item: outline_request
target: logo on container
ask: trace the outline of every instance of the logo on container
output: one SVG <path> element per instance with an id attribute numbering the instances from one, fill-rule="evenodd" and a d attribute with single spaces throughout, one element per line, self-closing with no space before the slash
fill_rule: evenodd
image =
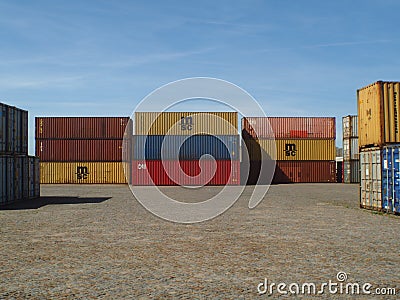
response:
<path id="1" fill-rule="evenodd" d="M 138 167 L 137 165 L 138 170 L 147 169 L 147 167 L 145 163 L 138 163 Z"/>
<path id="2" fill-rule="evenodd" d="M 285 143 L 285 155 L 288 156 L 296 156 L 296 152 L 297 152 L 296 146 L 295 144 L 291 144 L 287 143 L 286 145 Z"/>
<path id="3" fill-rule="evenodd" d="M 191 131 L 193 128 L 193 120 L 192 116 L 183 117 L 185 116 L 181 117 L 181 130 L 183 131 L 187 131 L 185 130 Z"/>
<path id="4" fill-rule="evenodd" d="M 80 180 L 85 180 L 87 179 L 89 174 L 88 169 L 86 166 L 78 166 L 77 169 L 76 176 L 77 174 L 77 179 Z"/>

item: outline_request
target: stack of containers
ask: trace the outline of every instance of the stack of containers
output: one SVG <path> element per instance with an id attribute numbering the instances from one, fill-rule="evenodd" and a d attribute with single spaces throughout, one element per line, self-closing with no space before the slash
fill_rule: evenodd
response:
<path id="1" fill-rule="evenodd" d="M 107 183 L 114 184 L 126 183 L 122 162 L 122 148 L 125 134 L 131 136 L 132 134 L 132 123 L 129 117 L 37 117 L 36 120 L 35 136 L 36 140 L 36 155 L 40 157 L 40 169 L 41 173 L 40 180 L 41 184 L 68 183 L 82 183 L 103 184 Z"/>
<path id="2" fill-rule="evenodd" d="M 342 118 L 343 138 L 343 183 L 360 183 L 360 162 L 359 157 L 358 134 L 358 116 L 353 116 L 349 115 Z"/>
<path id="3" fill-rule="evenodd" d="M 400 213 L 400 158 L 399 156 L 400 144 L 399 112 L 400 82 L 387 82 L 379 81 L 357 90 L 359 124 L 358 128 L 359 136 L 361 178 L 360 193 L 360 206 L 369 209 L 394 213 Z"/>
<path id="4" fill-rule="evenodd" d="M 245 142 L 249 154 L 250 164 L 250 173 L 246 184 L 256 184 L 259 178 L 259 183 L 265 183 L 261 180 L 265 177 L 265 174 L 260 174 L 260 168 L 262 152 L 276 160 L 276 166 L 273 183 L 308 182 L 336 182 L 336 165 L 335 161 L 336 153 L 335 139 L 336 135 L 335 128 L 335 118 L 331 117 L 248 117 L 242 119 L 242 136 Z M 272 155 L 274 141 L 276 145 L 276 155 Z M 242 146 L 243 151 L 247 150 Z"/>
<path id="5" fill-rule="evenodd" d="M 240 185 L 240 172 L 238 122 L 238 116 L 236 112 L 135 112 L 135 133 L 132 144 L 132 186 L 148 185 Z M 215 174 L 213 166 L 216 166 Z"/>
<path id="6" fill-rule="evenodd" d="M 39 176 L 39 161 L 37 157 L 28 156 L 28 112 L 15 107 L 0 103 L 0 205 L 3 205 L 22 200 L 40 197 Z"/>

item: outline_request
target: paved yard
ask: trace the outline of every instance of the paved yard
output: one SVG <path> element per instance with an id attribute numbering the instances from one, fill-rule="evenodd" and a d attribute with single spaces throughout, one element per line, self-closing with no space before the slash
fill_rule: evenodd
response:
<path id="1" fill-rule="evenodd" d="M 400 217 L 377 214 L 358 208 L 358 189 L 357 185 L 332 184 L 272 185 L 267 196 L 256 209 L 248 210 L 247 203 L 251 188 L 247 188 L 237 203 L 223 215 L 207 222 L 193 225 L 181 225 L 164 221 L 147 212 L 132 196 L 127 186 L 107 185 L 80 186 L 76 185 L 42 185 L 42 199 L 34 202 L 22 203 L 0 212 L 0 298 L 31 299 L 122 299 L 175 298 L 242 299 L 264 298 L 268 295 L 258 296 L 257 285 L 266 278 L 271 282 L 299 283 L 310 282 L 321 284 L 330 280 L 337 282 L 336 275 L 340 270 L 347 273 L 347 282 L 370 283 L 375 287 L 395 287 L 400 294 Z M 217 192 L 219 187 L 208 187 L 199 193 L 175 187 L 162 188 L 168 194 L 192 201 Z M 325 297 L 344 299 L 345 295 L 330 296 L 325 289 Z M 399 295 L 383 297 L 396 299 Z M 356 299 L 372 298 L 364 295 Z M 279 295 L 275 289 L 273 296 Z"/>

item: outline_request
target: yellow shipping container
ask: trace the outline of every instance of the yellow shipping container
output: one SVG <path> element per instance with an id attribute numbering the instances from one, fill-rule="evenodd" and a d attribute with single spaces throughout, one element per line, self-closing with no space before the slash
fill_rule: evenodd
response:
<path id="1" fill-rule="evenodd" d="M 281 161 L 296 160 L 318 160 L 331 161 L 335 160 L 336 154 L 335 140 L 330 139 L 328 140 L 324 139 L 320 140 L 308 139 L 283 139 L 275 140 L 276 149 L 276 153 L 274 153 L 274 140 L 268 139 L 264 139 L 260 140 L 246 140 L 245 142 L 249 152 L 249 160 L 260 160 L 261 156 L 260 148 L 272 159 Z"/>
<path id="2" fill-rule="evenodd" d="M 161 113 L 155 112 L 135 112 L 135 135 L 184 135 L 201 134 L 224 135 L 233 135 L 238 134 L 238 116 L 237 112 L 165 112 Z"/>
<path id="3" fill-rule="evenodd" d="M 123 184 L 127 183 L 124 173 L 122 162 L 40 162 L 40 183 L 43 184 Z M 130 170 L 128 165 L 127 171 Z"/>
<path id="4" fill-rule="evenodd" d="M 400 90 L 400 82 L 385 82 L 379 81 L 375 83 L 358 90 L 357 92 L 359 123 L 358 133 L 359 137 L 359 147 L 372 146 L 381 146 L 387 143 L 400 143 L 399 120 L 399 105 L 398 101 Z"/>

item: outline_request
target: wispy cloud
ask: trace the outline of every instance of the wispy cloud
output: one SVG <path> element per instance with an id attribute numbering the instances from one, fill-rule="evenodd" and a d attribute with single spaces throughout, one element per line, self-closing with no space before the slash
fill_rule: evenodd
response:
<path id="1" fill-rule="evenodd" d="M 260 53 L 287 50 L 308 49 L 326 48 L 333 47 L 341 47 L 354 46 L 366 44 L 372 44 L 389 43 L 393 42 L 392 40 L 382 39 L 378 40 L 360 41 L 348 41 L 344 42 L 326 43 L 317 44 L 305 45 L 299 45 L 295 47 L 270 48 L 264 49 L 255 50 L 254 52 Z"/>
<path id="2" fill-rule="evenodd" d="M 64 88 L 75 87 L 81 83 L 85 76 L 49 76 L 33 76 L 29 77 L 25 75 L 23 76 L 5 76 L 0 79 L 0 88 L 5 89 L 30 88 L 37 88 L 60 87 Z"/>

